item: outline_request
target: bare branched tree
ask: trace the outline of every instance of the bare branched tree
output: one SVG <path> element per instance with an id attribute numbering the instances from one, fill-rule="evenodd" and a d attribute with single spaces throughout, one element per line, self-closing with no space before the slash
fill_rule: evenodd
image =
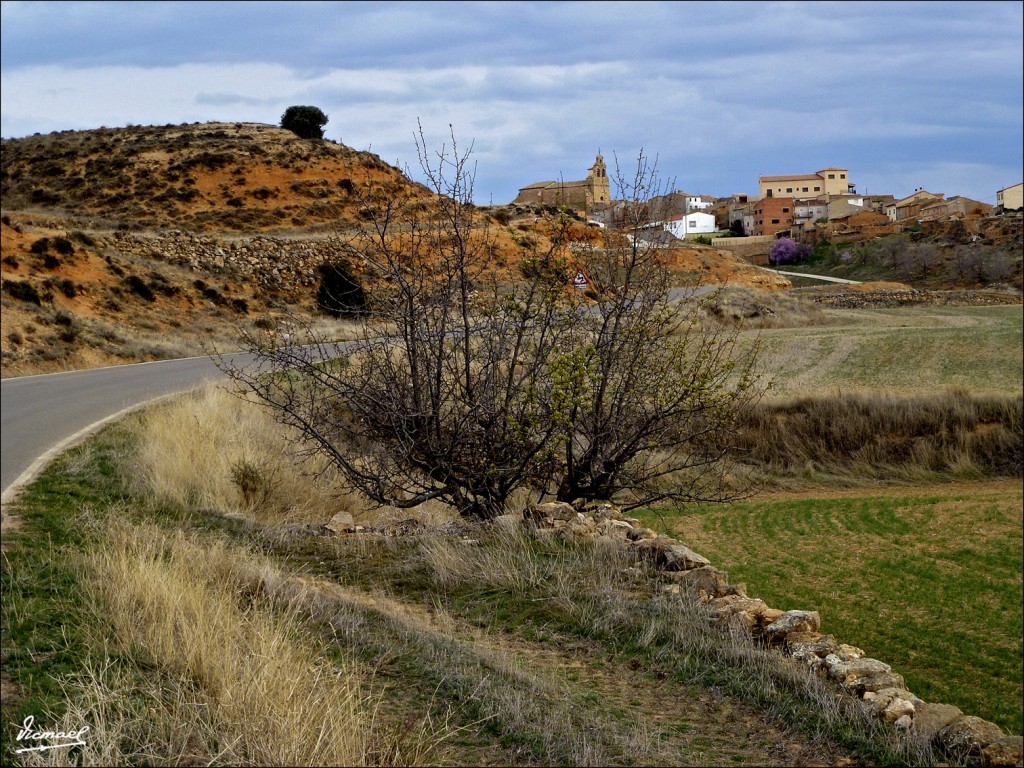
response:
<path id="1" fill-rule="evenodd" d="M 665 251 L 651 246 L 642 237 L 644 229 L 661 223 L 663 212 L 649 207 L 653 197 L 664 200 L 655 163 L 641 152 L 628 177 L 616 161 L 615 183 L 620 198 L 625 200 L 627 229 L 609 235 L 603 248 L 585 250 L 586 269 L 596 289 L 596 306 L 579 310 L 576 324 L 577 376 L 562 464 L 558 468 L 557 497 L 562 500 L 620 498 L 629 508 L 664 499 L 721 501 L 744 493 L 744 488 L 728 488 L 722 478 L 736 420 L 742 408 L 759 397 L 753 370 L 756 357 L 753 350 L 741 356 L 736 348 L 736 332 L 699 323 L 698 285 L 681 289 L 682 301 L 674 297 Z"/>
<path id="2" fill-rule="evenodd" d="M 245 340 L 258 362 L 254 366 L 225 368 L 300 433 L 306 450 L 324 453 L 352 486 L 377 503 L 407 508 L 438 498 L 472 518 L 502 515 L 511 494 L 521 488 L 566 500 L 624 498 L 632 506 L 661 499 L 719 499 L 729 497 L 719 471 L 737 409 L 755 394 L 748 361 L 736 365 L 734 338 L 698 324 L 696 306 L 685 311 L 671 301 L 668 267 L 658 251 L 647 248 L 638 236 L 652 218 L 648 200 L 659 193 L 656 170 L 642 153 L 629 183 L 618 173 L 619 188 L 627 191 L 629 231 L 609 233 L 608 243 L 568 255 L 569 216 L 554 217 L 546 251 L 524 238 L 520 261 L 523 280 L 501 280 L 495 266 L 496 233 L 472 202 L 474 172 L 470 151 L 460 151 L 455 140 L 431 154 L 421 128 L 417 136 L 418 160 L 429 191 L 409 185 L 361 190 L 362 226 L 337 238 L 338 256 L 372 280 L 363 312 L 365 339 L 339 347 L 307 332 L 306 344 L 280 346 L 252 337 Z M 591 277 L 591 302 L 568 283 L 574 270 L 581 268 Z"/>

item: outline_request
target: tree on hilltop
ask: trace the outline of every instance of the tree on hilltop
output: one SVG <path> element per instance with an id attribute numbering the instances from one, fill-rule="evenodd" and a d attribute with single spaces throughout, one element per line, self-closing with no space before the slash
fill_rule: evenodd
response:
<path id="1" fill-rule="evenodd" d="M 319 139 L 323 137 L 323 127 L 328 121 L 328 116 L 321 110 L 314 106 L 289 106 L 281 117 L 280 127 L 293 132 L 303 138 Z"/>

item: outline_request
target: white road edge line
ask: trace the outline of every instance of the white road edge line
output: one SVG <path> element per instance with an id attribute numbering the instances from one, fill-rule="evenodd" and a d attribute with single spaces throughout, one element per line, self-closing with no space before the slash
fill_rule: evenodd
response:
<path id="1" fill-rule="evenodd" d="M 33 461 L 31 465 L 6 488 L 0 497 L 0 507 L 4 507 L 13 502 L 28 483 L 35 479 L 55 458 L 65 451 L 84 441 L 88 437 L 97 432 L 109 423 L 121 419 L 129 413 L 162 400 L 178 396 L 190 390 L 184 390 L 152 398 L 130 406 L 89 425 L 59 442 Z"/>

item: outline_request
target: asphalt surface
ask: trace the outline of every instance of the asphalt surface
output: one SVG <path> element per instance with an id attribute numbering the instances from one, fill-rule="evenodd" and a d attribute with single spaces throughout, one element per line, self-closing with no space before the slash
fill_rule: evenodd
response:
<path id="1" fill-rule="evenodd" d="M 138 406 L 164 396 L 188 390 L 207 381 L 225 377 L 210 357 L 202 357 L 117 366 L 54 374 L 19 377 L 0 381 L 0 477 L 2 481 L 3 501 L 8 501 L 13 491 L 33 477 L 60 451 L 69 447 L 107 422 Z M 245 364 L 247 355 L 237 355 L 232 358 L 236 363 Z"/>

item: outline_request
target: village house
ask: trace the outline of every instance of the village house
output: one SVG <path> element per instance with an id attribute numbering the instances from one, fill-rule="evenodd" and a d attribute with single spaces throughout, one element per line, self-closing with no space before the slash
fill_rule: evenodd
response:
<path id="1" fill-rule="evenodd" d="M 997 191 L 996 196 L 996 203 L 998 207 L 1005 211 L 1016 211 L 1024 208 L 1024 183 L 1018 183 L 1009 187 Z"/>
<path id="2" fill-rule="evenodd" d="M 680 240 L 686 239 L 688 235 L 710 234 L 717 231 L 714 214 L 698 210 L 689 213 L 672 216 L 664 223 L 664 229 Z"/>
<path id="3" fill-rule="evenodd" d="M 791 231 L 793 225 L 795 204 L 793 197 L 781 197 L 766 195 L 752 205 L 752 229 L 745 228 L 746 234 L 757 236 L 772 236 Z"/>
<path id="4" fill-rule="evenodd" d="M 954 196 L 927 205 L 920 209 L 917 217 L 919 221 L 929 221 L 953 218 L 961 218 L 972 215 L 984 215 L 992 212 L 993 206 L 986 203 L 961 196 Z"/>
<path id="5" fill-rule="evenodd" d="M 811 174 L 770 176 L 759 176 L 759 196 L 766 197 L 813 198 L 823 196 L 833 196 L 851 194 L 856 186 L 848 180 L 848 169 L 829 167 Z"/>
<path id="6" fill-rule="evenodd" d="M 892 222 L 902 222 L 907 220 L 916 221 L 921 209 L 944 198 L 944 193 L 931 193 L 922 189 L 918 189 L 911 195 L 886 205 L 885 213 Z"/>
<path id="7" fill-rule="evenodd" d="M 595 163 L 588 171 L 587 178 L 581 181 L 548 181 L 536 182 L 520 189 L 513 203 L 547 206 L 554 205 L 566 205 L 586 215 L 597 205 L 606 205 L 611 202 L 610 187 L 606 166 L 601 154 L 598 154 Z"/>
<path id="8" fill-rule="evenodd" d="M 865 210 L 865 204 L 863 196 L 854 196 L 847 195 L 830 199 L 826 202 L 826 216 L 829 220 L 833 220 L 845 217 Z"/>

